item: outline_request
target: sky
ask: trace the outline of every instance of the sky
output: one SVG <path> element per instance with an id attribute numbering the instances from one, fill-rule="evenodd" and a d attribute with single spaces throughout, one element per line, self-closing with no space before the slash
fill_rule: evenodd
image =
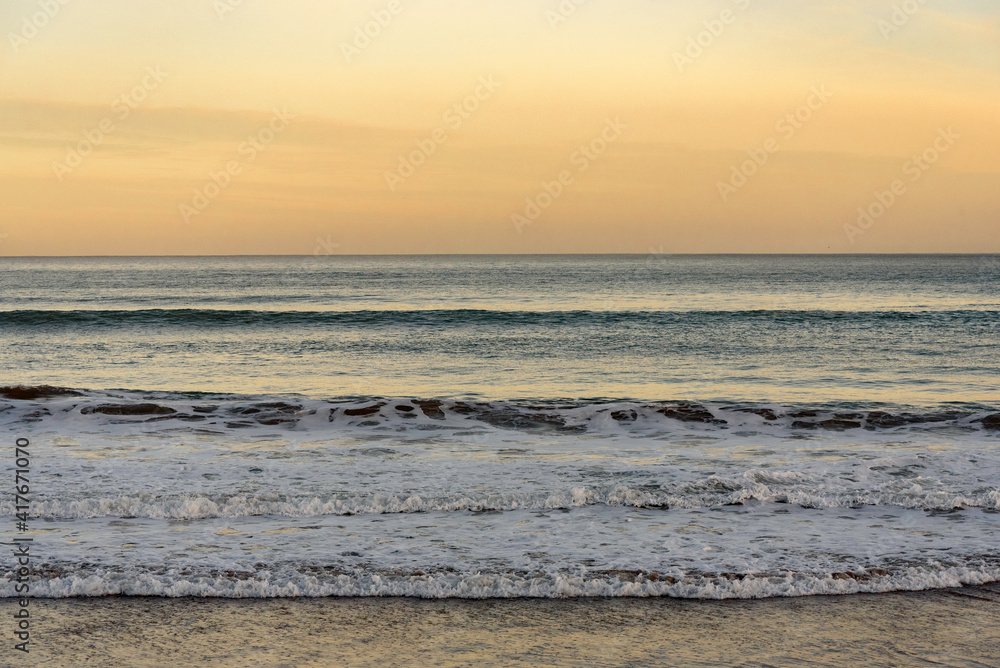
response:
<path id="1" fill-rule="evenodd" d="M 1000 252 L 1000 5 L 993 0 L 697 0 L 47 0 L 4 0 L 0 14 L 0 256 L 85 255 L 479 253 L 815 253 Z"/>

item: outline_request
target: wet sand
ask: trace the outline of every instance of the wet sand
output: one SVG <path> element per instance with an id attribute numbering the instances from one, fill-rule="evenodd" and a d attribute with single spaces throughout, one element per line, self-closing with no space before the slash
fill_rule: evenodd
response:
<path id="1" fill-rule="evenodd" d="M 219 599 L 120 597 L 32 600 L 32 652 L 28 655 L 12 650 L 14 601 L 0 601 L 4 642 L 0 662 L 3 666 L 216 666 L 479 666 L 860 666 L 1000 666 L 1000 583 L 987 586 L 926 592 L 736 601 L 696 601 L 668 599 L 493 600 L 339 599 Z"/>

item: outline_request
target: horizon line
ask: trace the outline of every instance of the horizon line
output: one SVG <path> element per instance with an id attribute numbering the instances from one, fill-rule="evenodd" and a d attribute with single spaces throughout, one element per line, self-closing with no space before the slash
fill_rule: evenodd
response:
<path id="1" fill-rule="evenodd" d="M 334 253 L 312 254 L 168 254 L 146 255 L 0 255 L 0 260 L 13 259 L 69 259 L 146 258 L 282 258 L 389 257 L 593 257 L 657 257 L 684 256 L 695 257 L 716 256 L 769 257 L 790 256 L 813 257 L 819 256 L 840 257 L 893 256 L 979 256 L 1000 255 L 1000 251 L 954 252 L 878 252 L 856 253 L 822 252 L 803 252 L 793 253 L 783 252 L 761 253 L 717 252 L 646 252 L 596 253 L 398 253 Z"/>

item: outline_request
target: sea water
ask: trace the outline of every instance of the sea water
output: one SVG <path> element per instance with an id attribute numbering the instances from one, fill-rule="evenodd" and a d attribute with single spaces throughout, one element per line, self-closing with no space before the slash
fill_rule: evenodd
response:
<path id="1" fill-rule="evenodd" d="M 12 453 L 16 437 L 31 440 L 31 532 L 16 533 L 13 495 L 0 496 L 3 539 L 31 536 L 36 567 L 34 596 L 86 595 L 535 597 L 608 596 L 755 597 L 916 589 L 995 581 L 1000 570 L 1000 258 L 991 256 L 648 256 L 269 257 L 0 259 L 0 424 Z M 14 596 L 11 567 L 3 562 L 0 595 Z M 13 480 L 13 455 L 2 466 Z"/>

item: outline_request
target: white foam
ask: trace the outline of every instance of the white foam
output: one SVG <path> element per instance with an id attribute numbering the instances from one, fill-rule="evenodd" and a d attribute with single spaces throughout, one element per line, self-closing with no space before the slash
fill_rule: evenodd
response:
<path id="1" fill-rule="evenodd" d="M 790 573 L 767 577 L 749 576 L 738 580 L 716 577 L 697 577 L 674 583 L 663 581 L 634 582 L 617 578 L 594 578 L 581 575 L 542 575 L 535 577 L 465 573 L 388 578 L 377 574 L 342 575 L 326 580 L 304 575 L 251 577 L 244 579 L 217 577 L 188 578 L 174 574 L 160 575 L 126 572 L 102 572 L 86 576 L 70 575 L 34 583 L 31 596 L 39 598 L 56 598 L 117 595 L 138 596 L 250 598 L 301 597 L 361 597 L 392 596 L 479 599 L 491 598 L 668 597 L 695 599 L 743 599 L 911 591 L 992 583 L 1000 579 L 1000 568 L 947 567 L 938 569 L 913 567 L 890 576 L 878 576 L 866 581 L 839 578 L 829 575 Z M 12 585 L 0 582 L 0 597 L 15 597 Z"/>
<path id="2" fill-rule="evenodd" d="M 251 517 L 197 520 L 101 519 L 45 522 L 32 547 L 45 566 L 31 588 L 36 596 L 63 596 L 110 594 L 154 595 L 270 596 L 385 595 L 475 597 L 498 596 L 678 596 L 700 598 L 778 596 L 926 588 L 993 581 L 1000 575 L 1000 531 L 995 514 L 977 510 L 943 514 L 871 507 L 852 510 L 790 508 L 782 504 L 762 503 L 739 507 L 671 511 L 584 506 L 566 511 L 523 510 L 484 514 L 442 511 L 417 514 L 312 518 Z M 0 594 L 13 596 L 12 574 L 0 575 Z"/>
<path id="3" fill-rule="evenodd" d="M 579 487 L 537 494 L 524 493 L 462 494 L 436 496 L 377 494 L 370 496 L 331 497 L 276 495 L 183 495 L 167 498 L 149 495 L 88 498 L 76 500 L 43 499 L 33 504 L 31 516 L 39 518 L 87 518 L 110 517 L 170 519 L 234 518 L 263 515 L 292 517 L 345 516 L 364 514 L 417 513 L 436 511 L 502 511 L 524 509 L 549 510 L 595 505 L 644 508 L 708 508 L 752 502 L 779 502 L 810 508 L 855 508 L 862 505 L 943 511 L 967 508 L 1000 510 L 1000 491 L 994 489 L 976 493 L 925 490 L 915 486 L 900 490 L 816 491 L 803 486 L 774 488 L 760 484 L 741 485 L 737 480 L 735 489 L 724 493 L 689 493 L 686 489 L 656 493 L 623 485 L 607 488 Z M 0 514 L 11 516 L 15 513 L 13 501 L 0 502 Z"/>
<path id="4" fill-rule="evenodd" d="M 611 413 L 635 409 L 636 403 L 568 406 L 549 424 L 549 409 L 523 406 L 512 413 L 474 419 L 448 404 L 444 420 L 417 410 L 418 402 L 358 400 L 335 405 L 321 400 L 223 397 L 104 393 L 100 396 L 27 403 L 51 413 L 29 423 L 23 406 L 0 413 L 0 429 L 32 439 L 31 526 L 48 573 L 63 573 L 36 581 L 37 595 L 141 594 L 235 596 L 336 595 L 489 596 L 634 596 L 747 597 L 912 589 L 973 583 L 996 578 L 996 545 L 1000 544 L 1000 443 L 997 433 L 971 425 L 975 412 L 941 427 L 829 431 L 770 424 L 760 415 L 711 408 L 727 425 L 685 422 L 650 411 L 626 424 Z M 196 422 L 86 413 L 81 409 L 116 402 L 168 404 L 181 414 L 209 416 Z M 617 571 L 656 573 L 676 581 L 620 578 Z M 345 408 L 369 406 L 384 403 L 373 415 L 344 416 Z M 16 510 L 10 497 L 0 499 L 0 513 L 10 517 Z M 845 572 L 875 574 L 861 579 L 832 575 Z M 414 406 L 410 419 L 396 405 Z"/>

